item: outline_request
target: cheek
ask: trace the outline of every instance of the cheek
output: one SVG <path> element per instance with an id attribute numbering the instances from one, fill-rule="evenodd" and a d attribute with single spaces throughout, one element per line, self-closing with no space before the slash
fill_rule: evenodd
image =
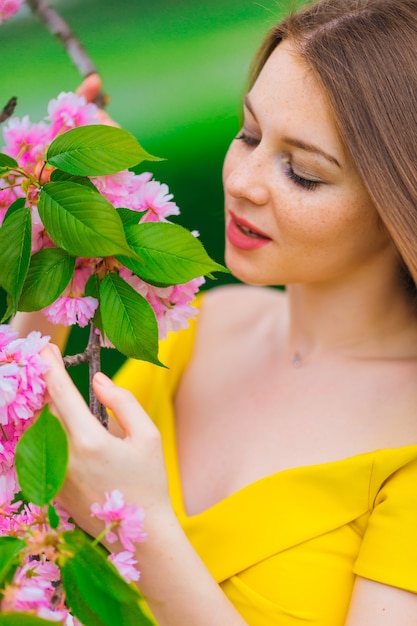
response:
<path id="1" fill-rule="evenodd" d="M 279 232 L 284 236 L 288 236 L 301 243 L 306 240 L 311 242 L 315 240 L 319 242 L 326 238 L 337 225 L 335 205 L 331 198 L 314 191 L 299 191 L 286 184 L 286 188 L 280 191 L 276 188 L 275 201 L 275 218 Z"/>
<path id="2" fill-rule="evenodd" d="M 366 237 L 372 233 L 374 237 L 381 231 L 377 224 L 377 216 L 370 207 L 363 203 L 361 198 L 355 198 L 345 199 L 340 197 L 340 193 L 329 189 L 324 191 L 307 191 L 300 193 L 291 193 L 286 202 L 281 198 L 277 197 L 276 219 L 279 232 L 285 237 L 292 239 L 294 243 L 307 244 L 311 249 L 323 251 L 329 247 L 340 246 L 355 247 Z"/>

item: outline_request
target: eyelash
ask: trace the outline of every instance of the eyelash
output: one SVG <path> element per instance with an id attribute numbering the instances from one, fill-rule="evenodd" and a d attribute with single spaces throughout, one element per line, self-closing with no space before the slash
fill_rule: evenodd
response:
<path id="1" fill-rule="evenodd" d="M 320 182 L 304 178 L 296 174 L 292 168 L 291 163 L 285 163 L 284 173 L 287 177 L 289 179 L 297 185 L 307 190 L 312 190 L 316 189 Z M 236 138 L 236 139 L 244 142 L 247 146 L 255 147 L 259 144 L 259 140 L 254 138 L 247 135 L 242 131 Z"/>
<path id="2" fill-rule="evenodd" d="M 287 177 L 296 184 L 299 185 L 305 189 L 310 190 L 315 190 L 320 183 L 317 181 L 312 180 L 301 177 L 294 172 L 290 163 L 286 163 L 284 168 L 284 172 Z"/>
<path id="3" fill-rule="evenodd" d="M 260 141 L 256 139 L 247 135 L 243 132 L 241 132 L 236 138 L 237 140 L 241 140 L 242 141 L 246 144 L 253 147 L 257 146 L 259 142 Z"/>

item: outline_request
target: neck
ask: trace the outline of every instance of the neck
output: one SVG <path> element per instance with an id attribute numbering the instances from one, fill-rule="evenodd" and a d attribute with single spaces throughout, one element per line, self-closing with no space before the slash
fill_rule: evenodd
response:
<path id="1" fill-rule="evenodd" d="M 371 281 L 365 280 L 361 281 L 357 276 L 332 284 L 294 284 L 287 287 L 289 306 L 288 354 L 296 367 L 306 360 L 324 354 L 332 353 L 336 355 L 363 358 L 409 358 L 417 356 L 417 310 L 402 284 L 397 271 L 393 271 L 392 276 L 380 274 Z"/>

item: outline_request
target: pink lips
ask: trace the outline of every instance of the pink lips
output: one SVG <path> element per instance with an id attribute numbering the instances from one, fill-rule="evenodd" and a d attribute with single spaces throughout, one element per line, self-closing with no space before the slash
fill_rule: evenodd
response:
<path id="1" fill-rule="evenodd" d="M 245 220 L 236 216 L 232 211 L 228 211 L 231 218 L 227 226 L 226 233 L 226 237 L 231 244 L 237 248 L 244 250 L 254 250 L 264 246 L 271 242 L 271 240 L 268 236 Z"/>

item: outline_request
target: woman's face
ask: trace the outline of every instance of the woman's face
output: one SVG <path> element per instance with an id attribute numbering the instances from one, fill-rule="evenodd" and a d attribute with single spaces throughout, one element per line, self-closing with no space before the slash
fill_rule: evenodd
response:
<path id="1" fill-rule="evenodd" d="M 287 41 L 277 47 L 268 60 L 249 94 L 245 97 L 243 128 L 231 145 L 226 157 L 223 171 L 226 219 L 226 264 L 237 277 L 246 283 L 270 285 L 340 280 L 367 267 L 378 267 L 380 259 L 393 259 L 395 253 L 389 236 L 383 227 L 367 192 L 343 147 L 324 95 L 312 75 L 296 55 Z"/>

